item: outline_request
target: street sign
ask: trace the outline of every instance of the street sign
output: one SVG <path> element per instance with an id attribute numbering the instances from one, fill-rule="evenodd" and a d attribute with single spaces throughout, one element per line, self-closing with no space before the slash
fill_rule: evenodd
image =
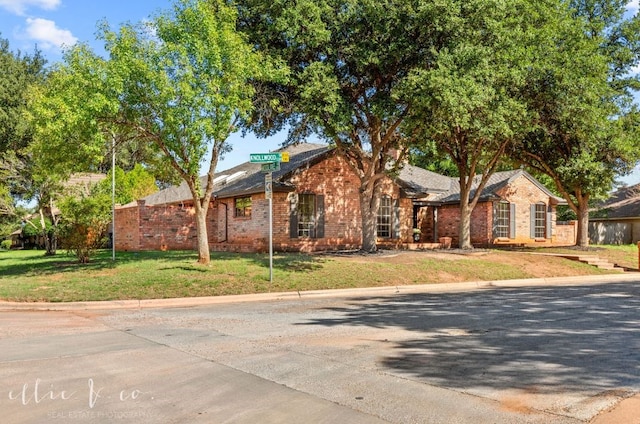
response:
<path id="1" fill-rule="evenodd" d="M 250 154 L 250 163 L 261 163 L 282 162 L 282 154 L 278 152 L 272 153 L 254 153 Z"/>
<path id="2" fill-rule="evenodd" d="M 282 152 L 281 155 L 281 162 L 289 162 L 289 153 L 287 152 Z"/>
<path id="3" fill-rule="evenodd" d="M 267 173 L 266 175 L 265 173 L 265 198 L 268 199 L 272 199 L 272 175 L 271 173 Z"/>
<path id="4" fill-rule="evenodd" d="M 261 168 L 262 172 L 272 172 L 279 171 L 280 169 L 280 162 L 274 162 L 272 163 L 265 163 L 261 165 Z"/>

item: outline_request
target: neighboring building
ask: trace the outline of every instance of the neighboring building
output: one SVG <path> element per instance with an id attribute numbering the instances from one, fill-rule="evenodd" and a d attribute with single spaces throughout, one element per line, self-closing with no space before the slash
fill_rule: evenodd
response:
<path id="1" fill-rule="evenodd" d="M 281 163 L 281 169 L 273 173 L 273 242 L 275 251 L 310 251 L 360 248 L 362 238 L 357 176 L 344 159 L 328 146 L 316 144 L 301 144 L 287 148 L 291 161 Z M 381 246 L 398 247 L 414 243 L 414 235 L 419 231 L 418 247 L 439 247 L 440 237 L 449 237 L 457 244 L 459 190 L 457 180 L 406 164 L 395 178 L 385 177 L 377 225 L 378 239 Z M 526 172 L 520 170 L 494 174 L 472 217 L 472 242 L 477 245 L 539 243 L 571 244 L 572 233 L 567 237 L 554 225 L 556 205 L 561 202 Z M 215 175 L 214 195 L 208 213 L 208 234 L 211 251 L 266 251 L 268 247 L 268 201 L 265 197 L 265 183 L 260 164 L 246 163 Z M 120 250 L 195 249 L 197 242 L 191 195 L 185 183 L 156 193 L 116 209 L 116 248 Z"/>
<path id="2" fill-rule="evenodd" d="M 610 198 L 596 208 L 592 213 L 589 219 L 589 233 L 590 243 L 597 244 L 624 244 L 637 243 L 640 239 L 640 184 L 622 188 L 613 193 Z"/>

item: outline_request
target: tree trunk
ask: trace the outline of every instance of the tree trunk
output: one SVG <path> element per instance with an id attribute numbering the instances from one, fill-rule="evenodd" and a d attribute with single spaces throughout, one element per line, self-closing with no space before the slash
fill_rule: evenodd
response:
<path id="1" fill-rule="evenodd" d="M 199 202 L 195 202 L 197 242 L 198 250 L 198 263 L 205 265 L 210 264 L 210 252 L 208 240 L 207 221 L 208 203 L 203 206 Z"/>
<path id="2" fill-rule="evenodd" d="M 577 233 L 576 246 L 581 247 L 589 247 L 589 236 L 588 231 L 589 217 L 589 213 L 588 196 L 581 196 L 577 198 L 578 202 L 577 219 L 578 220 Z"/>
<path id="3" fill-rule="evenodd" d="M 361 225 L 362 233 L 362 250 L 366 252 L 375 252 L 377 249 L 377 215 L 379 203 L 379 199 L 374 199 L 374 189 L 367 189 L 363 187 L 360 191 L 359 197 L 362 221 Z"/>
<path id="4" fill-rule="evenodd" d="M 468 201 L 463 200 L 461 195 L 460 212 L 459 237 L 459 249 L 473 249 L 473 245 L 471 243 L 470 230 L 471 214 L 472 210 L 469 206 Z"/>

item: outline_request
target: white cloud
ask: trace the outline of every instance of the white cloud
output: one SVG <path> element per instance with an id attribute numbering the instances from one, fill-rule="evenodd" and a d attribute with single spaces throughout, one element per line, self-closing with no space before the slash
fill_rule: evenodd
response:
<path id="1" fill-rule="evenodd" d="M 639 8 L 639 0 L 632 0 L 628 2 L 626 6 L 627 10 L 632 11 L 637 11 Z"/>
<path id="2" fill-rule="evenodd" d="M 38 18 L 27 18 L 26 21 L 27 25 L 26 32 L 27 37 L 37 42 L 39 48 L 45 50 L 49 50 L 53 48 L 57 48 L 59 49 L 64 46 L 73 46 L 78 40 L 69 30 L 61 29 L 57 27 L 54 21 Z"/>
<path id="3" fill-rule="evenodd" d="M 26 10 L 31 7 L 34 7 L 46 10 L 52 10 L 59 6 L 62 0 L 0 0 L 0 7 L 5 9 L 12 13 L 19 15 L 24 15 Z"/>

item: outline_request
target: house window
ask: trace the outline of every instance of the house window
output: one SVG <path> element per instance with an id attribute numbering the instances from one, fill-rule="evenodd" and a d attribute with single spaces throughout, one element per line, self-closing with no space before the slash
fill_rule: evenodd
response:
<path id="1" fill-rule="evenodd" d="M 314 228 L 315 228 L 316 204 L 316 196 L 313 194 L 298 194 L 297 219 L 298 223 L 297 233 L 299 237 L 315 237 L 315 233 Z"/>
<path id="2" fill-rule="evenodd" d="M 324 202 L 325 196 L 320 194 L 290 194 L 290 227 L 289 229 L 291 238 L 305 237 L 312 238 L 325 238 L 325 225 Z"/>
<path id="3" fill-rule="evenodd" d="M 234 202 L 235 204 L 235 217 L 251 218 L 251 197 L 243 197 L 241 198 L 236 198 Z"/>
<path id="4" fill-rule="evenodd" d="M 382 196 L 379 207 L 378 211 L 377 222 L 377 236 L 381 238 L 391 238 L 392 212 L 392 199 L 388 196 Z"/>
<path id="5" fill-rule="evenodd" d="M 500 202 L 495 205 L 495 232 L 494 236 L 497 238 L 509 238 L 510 234 L 511 212 L 511 208 L 509 203 L 505 202 Z"/>
<path id="6" fill-rule="evenodd" d="M 535 204 L 533 209 L 534 215 L 534 234 L 535 238 L 545 238 L 546 234 L 546 204 Z"/>

